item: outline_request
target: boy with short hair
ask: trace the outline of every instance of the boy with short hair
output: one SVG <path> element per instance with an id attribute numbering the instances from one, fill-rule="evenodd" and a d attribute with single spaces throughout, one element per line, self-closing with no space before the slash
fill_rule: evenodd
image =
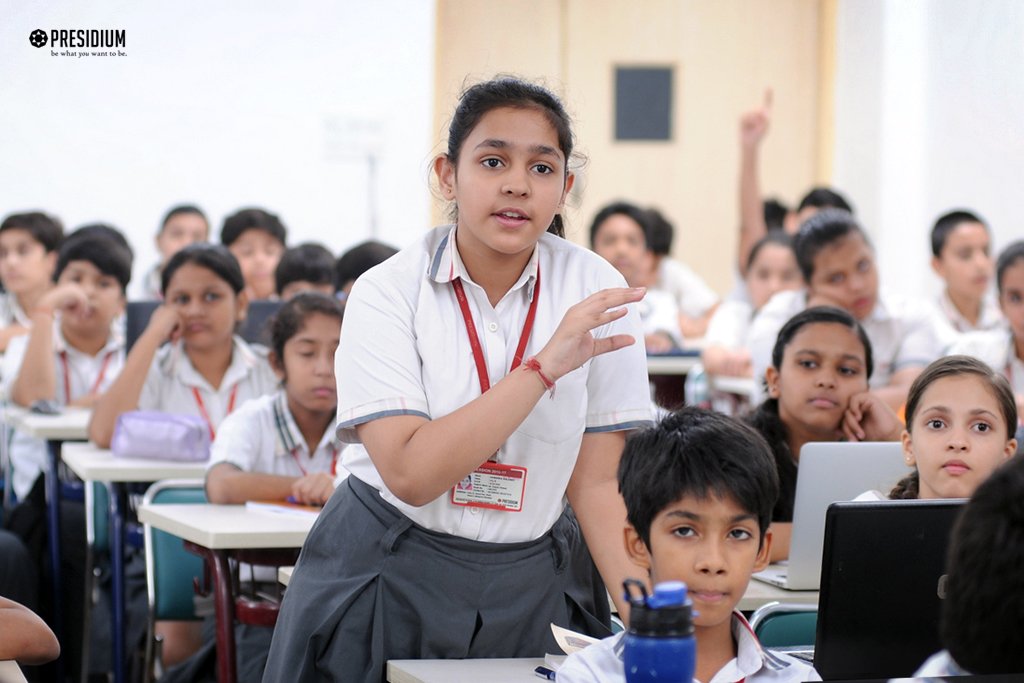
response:
<path id="1" fill-rule="evenodd" d="M 286 248 L 288 230 L 277 216 L 261 208 L 246 208 L 238 211 L 225 219 L 220 236 L 221 242 L 237 259 L 242 271 L 249 301 L 273 299 L 276 295 L 275 284 L 275 270 Z"/>
<path id="2" fill-rule="evenodd" d="M 686 582 L 694 607 L 697 650 L 695 680 L 710 682 L 745 680 L 749 683 L 820 680 L 813 667 L 783 654 L 770 652 L 761 647 L 742 614 L 735 609 L 746 589 L 752 573 L 767 567 L 771 544 L 770 518 L 779 490 L 778 476 L 768 446 L 758 434 L 733 418 L 702 409 L 684 408 L 650 428 L 634 433 L 627 442 L 619 467 L 619 486 L 627 508 L 627 522 L 624 532 L 626 548 L 632 561 L 647 572 L 652 584 L 672 580 Z M 623 661 L 624 633 L 617 634 L 570 656 L 556 674 L 560 683 L 621 682 L 625 679 Z"/>
<path id="3" fill-rule="evenodd" d="M 303 292 L 313 291 L 333 296 L 335 292 L 334 283 L 334 257 L 328 249 L 319 243 L 308 242 L 288 249 L 281 258 L 275 271 L 275 283 L 277 295 L 281 300 L 286 301 Z"/>
<path id="4" fill-rule="evenodd" d="M 1020 561 L 1024 554 L 1024 460 L 1018 457 L 1010 459 L 981 484 L 961 513 L 951 535 L 947 561 L 947 582 L 940 623 L 941 640 L 946 649 L 929 658 L 914 675 L 919 676 L 944 676 L 1024 673 L 1024 634 L 1019 625 L 1024 610 L 1024 575 L 1020 570 Z"/>
<path id="5" fill-rule="evenodd" d="M 132 256 L 118 240 L 89 229 L 73 232 L 59 249 L 54 276 L 57 285 L 37 301 L 30 314 L 32 325 L 29 335 L 12 340 L 3 359 L 3 383 L 9 397 L 15 404 L 28 407 L 37 400 L 53 400 L 62 405 L 90 407 L 118 374 L 124 362 L 124 340 L 113 323 L 124 309 L 126 288 L 131 276 Z M 13 485 L 19 499 L 26 496 L 45 463 L 45 443 L 16 432 L 10 451 L 14 470 Z"/>
<path id="6" fill-rule="evenodd" d="M 4 352 L 12 338 L 26 334 L 31 324 L 29 313 L 39 299 L 50 289 L 56 260 L 56 251 L 63 238 L 63 229 L 59 221 L 41 212 L 29 212 L 7 216 L 0 225 L 0 281 L 3 285 L 4 292 L 0 293 L 0 353 Z"/>

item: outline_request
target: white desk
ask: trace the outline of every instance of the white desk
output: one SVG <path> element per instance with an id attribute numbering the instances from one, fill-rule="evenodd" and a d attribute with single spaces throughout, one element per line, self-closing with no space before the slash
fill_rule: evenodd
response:
<path id="1" fill-rule="evenodd" d="M 287 567 L 280 567 L 278 570 L 278 579 L 281 584 L 285 586 L 289 585 L 292 574 L 294 570 L 294 566 Z"/>
<path id="2" fill-rule="evenodd" d="M 217 678 L 220 683 L 234 683 L 236 675 L 234 632 L 235 606 L 231 588 L 230 561 L 232 555 L 255 564 L 288 565 L 297 561 L 298 552 L 316 520 L 311 517 L 248 510 L 242 505 L 186 504 L 142 505 L 138 512 L 140 521 L 185 540 L 186 549 L 203 557 L 209 565 L 214 589 L 214 601 L 217 626 Z"/>
<path id="3" fill-rule="evenodd" d="M 753 611 L 768 603 L 776 601 L 784 603 L 812 605 L 817 605 L 818 601 L 819 591 L 814 590 L 804 591 L 796 591 L 786 590 L 751 578 L 744 596 L 736 607 L 742 611 Z"/>
<path id="4" fill-rule="evenodd" d="M 749 377 L 741 377 L 711 376 L 709 384 L 712 389 L 732 394 L 749 399 L 753 397 L 755 389 L 755 383 L 753 378 Z"/>
<path id="5" fill-rule="evenodd" d="M 14 428 L 32 437 L 52 441 L 83 441 L 88 439 L 88 425 L 91 415 L 91 410 L 80 408 L 65 408 L 61 414 L 55 415 L 46 415 L 34 413 L 25 408 L 13 406 L 8 406 L 4 412 L 4 420 Z"/>
<path id="6" fill-rule="evenodd" d="M 533 671 L 538 666 L 545 666 L 544 658 L 518 658 L 514 659 L 423 660 L 391 660 L 387 662 L 386 677 L 390 683 L 478 683 L 483 680 L 492 683 L 529 683 L 541 680 Z"/>
<path id="7" fill-rule="evenodd" d="M 152 482 L 175 478 L 202 479 L 205 474 L 207 462 L 183 462 L 115 457 L 108 449 L 102 449 L 91 443 L 69 443 L 62 447 L 62 460 L 75 474 L 85 481 L 114 482 Z"/>
<path id="8" fill-rule="evenodd" d="M 654 376 L 681 375 L 687 375 L 694 367 L 700 363 L 700 359 L 699 355 L 684 356 L 672 355 L 648 355 L 647 360 L 648 374 Z"/>
<path id="9" fill-rule="evenodd" d="M 27 683 L 26 679 L 17 663 L 9 660 L 0 661 L 0 683 Z"/>

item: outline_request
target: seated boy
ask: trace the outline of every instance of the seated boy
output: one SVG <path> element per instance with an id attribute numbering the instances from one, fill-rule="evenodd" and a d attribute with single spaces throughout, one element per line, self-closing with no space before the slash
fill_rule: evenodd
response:
<path id="1" fill-rule="evenodd" d="M 992 474 L 977 490 L 962 512 L 952 532 L 947 563 L 946 593 L 940 621 L 941 640 L 946 649 L 928 659 L 914 676 L 942 676 L 1022 673 L 1024 669 L 1024 633 L 1019 626 L 1024 610 L 1024 574 L 1020 570 L 1020 560 L 1024 552 L 1024 460 L 1018 457 L 1011 459 Z"/>
<path id="2" fill-rule="evenodd" d="M 277 216 L 259 208 L 246 208 L 238 211 L 225 219 L 220 235 L 221 243 L 228 248 L 238 261 L 242 271 L 248 297 L 250 301 L 271 299 L 275 297 L 275 270 L 286 248 L 287 229 Z"/>
<path id="3" fill-rule="evenodd" d="M 126 288 L 131 276 L 132 258 L 121 242 L 96 230 L 79 230 L 69 236 L 61 247 L 57 258 L 55 274 L 56 286 L 39 299 L 30 313 L 32 325 L 30 335 L 13 339 L 3 359 L 3 382 L 9 397 L 15 404 L 27 407 L 39 400 L 51 400 L 61 405 L 90 407 L 119 373 L 124 363 L 124 340 L 113 323 L 124 310 Z M 13 488 L 19 499 L 26 496 L 45 463 L 46 451 L 44 442 L 16 432 L 10 450 L 14 471 Z"/>
<path id="4" fill-rule="evenodd" d="M 26 334 L 31 324 L 29 314 L 39 299 L 51 288 L 57 250 L 63 237 L 63 228 L 57 220 L 40 212 L 7 215 L 0 225 L 0 284 L 4 285 L 0 296 L 0 353 L 4 352 L 12 338 Z"/>
<path id="5" fill-rule="evenodd" d="M 280 299 L 286 301 L 303 292 L 314 291 L 331 296 L 335 293 L 334 282 L 334 256 L 322 244 L 309 242 L 287 249 L 279 262 L 275 271 L 275 285 L 277 294 Z"/>
<path id="6" fill-rule="evenodd" d="M 627 553 L 635 564 L 647 573 L 652 584 L 672 580 L 686 582 L 695 612 L 696 663 L 695 680 L 707 682 L 821 680 L 812 667 L 791 657 L 763 650 L 741 613 L 735 610 L 753 573 L 767 567 L 771 544 L 770 518 L 779 490 L 778 477 L 768 446 L 759 435 L 734 419 L 715 412 L 686 407 L 628 439 L 619 468 L 619 485 L 628 511 L 624 537 Z M 570 656 L 556 674 L 560 683 L 602 682 L 619 683 L 625 680 L 623 660 L 624 633 L 617 634 Z"/>

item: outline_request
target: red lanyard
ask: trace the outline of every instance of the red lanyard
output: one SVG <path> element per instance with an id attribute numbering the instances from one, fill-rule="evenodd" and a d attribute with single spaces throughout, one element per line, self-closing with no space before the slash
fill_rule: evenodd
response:
<path id="1" fill-rule="evenodd" d="M 192 390 L 195 401 L 203 418 L 208 425 L 211 441 L 215 440 L 215 430 L 212 422 L 208 414 L 199 391 L 198 387 L 193 387 Z M 230 415 L 234 408 L 238 389 L 238 383 L 236 382 L 231 391 L 227 409 L 225 416 Z"/>
<path id="2" fill-rule="evenodd" d="M 465 292 L 460 278 L 456 278 L 451 282 L 463 316 L 476 366 L 482 393 L 486 392 L 490 387 L 489 376 L 486 363 Z M 509 372 L 515 370 L 522 362 L 526 346 L 532 331 L 540 292 L 540 270 L 538 265 L 532 300 L 528 310 L 515 355 Z"/>
<path id="3" fill-rule="evenodd" d="M 66 351 L 60 351 L 63 373 L 64 393 L 65 403 L 70 404 L 72 400 L 70 384 L 70 374 L 68 358 Z M 98 375 L 92 387 L 85 395 L 96 393 L 103 382 L 111 358 L 115 355 L 116 351 L 109 351 L 103 359 Z"/>
<path id="4" fill-rule="evenodd" d="M 331 466 L 330 473 L 332 477 L 336 476 L 336 466 L 339 455 L 339 450 L 335 444 L 331 443 L 328 447 L 332 454 Z M 298 454 L 301 449 L 299 447 L 295 447 L 290 452 L 300 470 L 304 476 L 308 475 L 307 470 L 303 467 Z"/>

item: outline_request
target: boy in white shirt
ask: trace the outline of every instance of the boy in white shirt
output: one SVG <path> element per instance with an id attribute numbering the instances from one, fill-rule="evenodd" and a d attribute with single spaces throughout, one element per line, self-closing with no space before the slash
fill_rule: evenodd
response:
<path id="1" fill-rule="evenodd" d="M 780 488 L 773 460 L 765 442 L 748 427 L 719 413 L 686 407 L 651 428 L 635 433 L 626 444 L 619 470 L 619 485 L 628 510 L 624 536 L 627 553 L 636 565 L 646 571 L 652 584 L 673 580 L 686 582 L 694 607 L 697 650 L 695 680 L 711 683 L 745 680 L 750 683 L 821 680 L 811 666 L 785 655 L 764 650 L 741 613 L 735 609 L 746 589 L 752 573 L 767 567 L 771 544 L 770 518 Z M 619 633 L 570 656 L 556 674 L 560 683 L 620 683 L 625 680 L 623 659 L 624 633 Z"/>
<path id="2" fill-rule="evenodd" d="M 0 354 L 5 351 L 11 339 L 28 333 L 31 322 L 29 314 L 39 300 L 53 285 L 53 276 L 57 255 L 57 250 L 63 238 L 63 229 L 59 221 L 40 212 L 7 215 L 0 225 L 0 278 L 4 291 L 0 293 Z"/>

